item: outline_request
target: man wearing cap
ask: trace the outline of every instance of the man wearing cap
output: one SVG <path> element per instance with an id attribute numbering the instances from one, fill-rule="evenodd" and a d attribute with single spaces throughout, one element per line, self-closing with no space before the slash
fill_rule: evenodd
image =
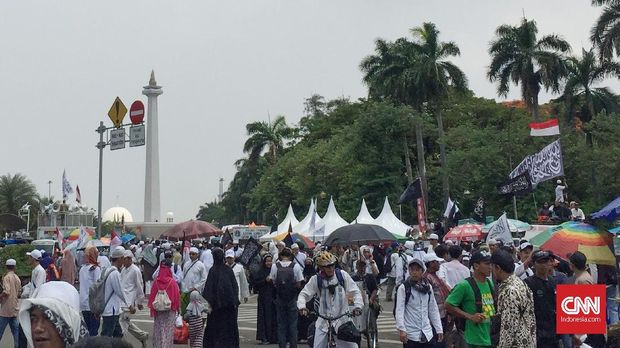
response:
<path id="1" fill-rule="evenodd" d="M 225 260 L 227 265 L 232 269 L 236 279 L 238 285 L 239 293 L 238 292 L 239 301 L 247 302 L 249 295 L 249 286 L 245 272 L 244 267 L 240 264 L 235 263 L 235 254 L 233 249 L 228 249 L 225 253 Z"/>
<path id="2" fill-rule="evenodd" d="M 291 250 L 293 255 L 294 261 L 301 266 L 302 270 L 305 266 L 305 260 L 307 256 L 304 252 L 300 251 L 300 247 L 297 243 L 293 243 L 291 246 Z"/>
<path id="3" fill-rule="evenodd" d="M 391 254 L 385 258 L 386 260 L 384 267 L 388 267 L 386 274 L 387 278 L 386 285 L 387 283 L 385 301 L 392 301 L 393 294 L 396 283 L 396 267 L 400 256 L 399 253 L 400 246 L 397 241 L 391 243 Z M 389 264 L 387 263 L 389 259 Z"/>
<path id="4" fill-rule="evenodd" d="M 189 260 L 186 261 L 182 269 L 183 279 L 181 283 L 181 311 L 184 315 L 187 305 L 189 304 L 191 292 L 195 290 L 201 294 L 205 285 L 208 273 L 203 263 L 198 259 L 199 251 L 197 247 L 191 247 L 189 251 Z"/>
<path id="5" fill-rule="evenodd" d="M 425 255 L 423 260 L 426 267 L 426 271 L 423 276 L 429 283 L 432 287 L 433 292 L 438 308 L 441 320 L 442 326 L 444 330 L 448 327 L 447 318 L 445 307 L 445 301 L 450 291 L 449 287 L 437 274 L 440 268 L 440 263 L 445 261 L 434 253 L 430 253 Z"/>
<path id="6" fill-rule="evenodd" d="M 518 254 L 519 262 L 515 263 L 515 269 L 514 274 L 519 277 L 523 280 L 533 275 L 534 271 L 531 268 L 532 264 L 532 260 L 529 258 L 532 254 L 533 248 L 532 244 L 526 241 L 527 242 L 522 242 L 519 246 L 519 250 Z"/>
<path id="7" fill-rule="evenodd" d="M 536 340 L 536 327 L 533 298 L 531 290 L 521 279 L 514 275 L 514 263 L 511 254 L 503 250 L 499 250 L 491 255 L 491 261 L 493 277 L 499 284 L 497 300 L 497 312 L 500 316 L 499 341 L 495 343 L 497 347 L 504 348 L 534 348 Z"/>
<path id="8" fill-rule="evenodd" d="M 437 234 L 434 233 L 430 234 L 428 238 L 430 243 L 430 244 L 427 250 L 428 253 L 433 253 L 435 248 L 439 243 L 439 238 Z"/>
<path id="9" fill-rule="evenodd" d="M 531 255 L 531 259 L 534 269 L 534 274 L 525 279 L 525 282 L 531 290 L 533 295 L 536 324 L 536 337 L 537 347 L 558 347 L 559 345 L 556 333 L 556 283 L 550 275 L 553 269 L 553 264 L 551 255 L 548 251 L 538 250 Z"/>
<path id="10" fill-rule="evenodd" d="M 19 325 L 17 317 L 19 309 L 18 302 L 18 298 L 21 291 L 21 283 L 19 278 L 15 273 L 16 260 L 12 259 L 8 259 L 5 263 L 7 272 L 2 279 L 3 292 L 0 295 L 0 342 L 8 323 L 14 340 L 14 347 L 18 348 L 19 334 Z"/>
<path id="11" fill-rule="evenodd" d="M 46 273 L 44 268 L 40 265 L 40 261 L 42 257 L 42 252 L 36 249 L 25 254 L 30 256 L 31 264 L 33 267 L 31 274 L 31 282 L 33 286 L 33 291 L 40 286 L 46 282 Z"/>
<path id="12" fill-rule="evenodd" d="M 119 270 L 123 266 L 125 254 L 125 250 L 122 246 L 118 246 L 112 250 L 110 255 L 111 265 L 105 272 L 107 273 L 107 278 L 104 285 L 104 297 L 108 299 L 104 310 L 102 314 L 102 323 L 101 336 L 118 337 L 123 337 L 122 329 L 119 322 L 119 318 L 123 307 L 128 307 L 121 282 L 121 278 Z"/>
<path id="13" fill-rule="evenodd" d="M 492 280 L 488 279 L 491 273 L 491 266 L 490 262 L 491 256 L 490 252 L 484 251 L 475 251 L 471 257 L 470 262 L 473 269 L 473 276 L 466 279 L 458 283 L 452 290 L 445 302 L 447 311 L 455 317 L 465 319 L 464 330 L 464 338 L 466 343 L 471 347 L 492 347 L 490 332 L 491 328 L 491 317 L 495 314 L 494 291 Z"/>
<path id="14" fill-rule="evenodd" d="M 571 201 L 570 203 L 571 215 L 571 220 L 575 221 L 579 221 L 583 222 L 585 220 L 585 216 L 582 210 L 582 209 L 579 208 L 579 204 L 575 201 Z"/>
<path id="15" fill-rule="evenodd" d="M 120 316 L 119 320 L 123 333 L 128 332 L 141 342 L 143 348 L 145 348 L 149 333 L 142 330 L 130 321 L 130 314 L 135 314 L 136 308 L 142 311 L 145 298 L 143 290 L 143 284 L 141 271 L 133 262 L 133 254 L 131 250 L 124 250 L 123 265 L 120 275 L 124 294 L 128 307 L 124 308 Z"/>
<path id="16" fill-rule="evenodd" d="M 436 342 L 443 342 L 443 327 L 441 322 L 440 315 L 431 284 L 423 276 L 425 268 L 423 261 L 414 257 L 409 262 L 408 266 L 409 276 L 405 282 L 398 287 L 395 306 L 395 320 L 400 340 L 405 348 L 414 347 L 430 347 L 430 342 L 434 342 L 434 333 L 437 333 Z"/>
<path id="17" fill-rule="evenodd" d="M 294 261 L 294 256 L 290 248 L 283 248 L 280 253 L 280 260 L 273 262 L 268 279 L 274 284 L 276 297 L 275 302 L 278 339 L 279 347 L 286 348 L 287 341 L 292 348 L 297 346 L 298 335 L 297 322 L 298 324 L 297 305 L 297 295 L 304 279 L 303 270 L 303 266 Z"/>
<path id="18" fill-rule="evenodd" d="M 497 251 L 498 251 L 500 246 L 498 241 L 496 239 L 492 238 L 488 240 L 487 239 L 487 244 L 491 253 L 492 254 L 493 254 Z"/>

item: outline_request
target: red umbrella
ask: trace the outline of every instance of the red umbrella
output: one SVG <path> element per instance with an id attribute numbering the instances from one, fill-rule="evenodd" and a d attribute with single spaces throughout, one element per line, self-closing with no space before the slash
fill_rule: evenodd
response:
<path id="1" fill-rule="evenodd" d="M 197 220 L 190 220 L 185 222 L 177 224 L 162 234 L 160 238 L 175 241 L 183 239 L 184 235 L 188 240 L 208 237 L 222 234 L 221 230 L 208 222 Z"/>
<path id="2" fill-rule="evenodd" d="M 450 240 L 458 242 L 465 241 L 472 241 L 483 240 L 484 234 L 482 231 L 482 225 L 474 224 L 464 224 L 457 226 L 453 227 L 444 237 L 444 241 Z"/>

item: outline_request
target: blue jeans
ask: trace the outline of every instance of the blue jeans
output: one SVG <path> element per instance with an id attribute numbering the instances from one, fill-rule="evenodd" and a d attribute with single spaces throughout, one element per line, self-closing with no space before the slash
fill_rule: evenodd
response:
<path id="1" fill-rule="evenodd" d="M 119 315 L 115 315 L 111 316 L 106 316 L 102 317 L 102 323 L 101 336 L 115 337 L 119 337 L 119 338 L 123 336 L 122 330 L 119 321 Z"/>
<path id="2" fill-rule="evenodd" d="M 0 340 L 1 340 L 7 325 L 9 325 L 14 341 L 14 347 L 16 348 L 18 347 L 19 337 L 19 323 L 17 318 L 15 317 L 0 317 Z"/>
<path id="3" fill-rule="evenodd" d="M 88 329 L 89 335 L 90 336 L 97 336 L 99 332 L 100 323 L 100 319 L 93 315 L 92 312 L 88 311 L 82 311 L 83 316 L 86 327 Z"/>
<path id="4" fill-rule="evenodd" d="M 290 344 L 290 348 L 297 348 L 297 326 L 298 312 L 296 303 L 296 299 L 287 302 L 276 299 L 275 303 L 276 307 L 277 328 L 277 332 L 279 348 L 286 348 L 288 341 Z"/>

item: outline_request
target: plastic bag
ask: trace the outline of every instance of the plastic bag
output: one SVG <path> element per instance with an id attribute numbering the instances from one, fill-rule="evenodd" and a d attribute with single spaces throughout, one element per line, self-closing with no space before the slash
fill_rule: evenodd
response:
<path id="1" fill-rule="evenodd" d="M 184 321 L 182 321 L 182 326 L 180 327 L 175 327 L 174 332 L 174 344 L 187 344 L 189 339 L 189 332 L 188 323 Z"/>
<path id="2" fill-rule="evenodd" d="M 175 327 L 177 328 L 181 328 L 183 325 L 183 318 L 179 315 L 177 315 L 175 322 Z"/>

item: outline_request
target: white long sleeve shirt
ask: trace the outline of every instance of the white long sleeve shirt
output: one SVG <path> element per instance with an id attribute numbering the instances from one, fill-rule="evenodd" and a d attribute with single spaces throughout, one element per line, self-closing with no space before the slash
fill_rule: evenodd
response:
<path id="1" fill-rule="evenodd" d="M 319 296 L 319 313 L 324 316 L 331 317 L 336 317 L 350 310 L 348 301 L 347 294 L 353 295 L 353 309 L 361 309 L 363 306 L 363 299 L 360 291 L 358 287 L 347 272 L 341 271 L 344 282 L 344 287 L 336 285 L 333 296 L 326 287 L 331 284 L 334 285 L 338 284 L 338 280 L 336 274 L 330 278 L 322 281 L 324 289 L 319 289 L 318 284 L 317 275 L 312 276 L 299 294 L 297 301 L 297 308 L 300 309 L 306 308 L 306 303 L 312 299 L 317 293 Z M 328 326 L 327 321 L 319 317 L 316 322 L 316 326 L 322 331 L 328 333 Z M 335 321 L 333 325 L 336 329 L 351 319 L 346 316 Z"/>
<path id="2" fill-rule="evenodd" d="M 195 288 L 201 293 L 205 285 L 208 274 L 206 268 L 203 263 L 199 260 L 193 261 L 190 260 L 185 263 L 182 273 L 183 275 L 183 280 L 181 283 L 181 291 L 185 293 L 189 292 L 189 290 Z"/>
<path id="3" fill-rule="evenodd" d="M 239 293 L 238 295 L 240 303 L 245 298 L 249 298 L 249 285 L 245 273 L 245 271 L 242 265 L 236 263 L 231 267 L 235 276 L 238 285 Z"/>
<path id="4" fill-rule="evenodd" d="M 174 279 L 177 283 L 181 283 L 183 279 L 183 275 L 181 267 L 177 265 L 174 263 L 172 263 L 171 270 Z M 153 274 L 152 279 L 156 279 L 156 276 L 157 278 L 159 271 L 160 267 L 159 265 Z"/>
<path id="5" fill-rule="evenodd" d="M 102 314 L 104 317 L 108 316 L 119 315 L 122 307 L 128 307 L 121 284 L 121 278 L 120 273 L 115 266 L 112 266 L 105 271 L 107 272 L 111 272 L 107 277 L 105 284 L 105 299 L 108 301 Z"/>
<path id="6" fill-rule="evenodd" d="M 399 257 L 398 253 L 395 252 L 390 255 L 390 257 L 391 269 L 387 272 L 387 276 L 390 277 L 396 278 L 397 271 L 396 271 L 398 259 Z"/>
<path id="7" fill-rule="evenodd" d="M 525 267 L 525 265 L 523 262 L 519 261 L 520 262 L 515 263 L 515 267 L 514 274 L 521 279 L 524 280 L 530 276 L 534 275 L 534 274 L 533 270 L 529 267 Z"/>
<path id="8" fill-rule="evenodd" d="M 396 281 L 395 279 L 396 284 L 399 284 L 403 282 L 408 277 L 407 268 L 408 262 L 409 262 L 411 258 L 410 256 L 403 253 L 402 254 L 398 254 L 398 258 L 397 258 L 395 263 Z"/>
<path id="9" fill-rule="evenodd" d="M 396 326 L 399 331 L 406 331 L 408 340 L 420 342 L 423 334 L 429 342 L 433 337 L 433 327 L 438 334 L 443 332 L 440 315 L 436 301 L 434 297 L 432 287 L 430 293 L 424 294 L 417 291 L 412 288 L 409 300 L 405 306 L 405 285 L 398 287 L 395 315 Z"/>
<path id="10" fill-rule="evenodd" d="M 469 269 L 464 265 L 457 260 L 453 260 L 443 264 L 445 271 L 445 279 L 443 279 L 450 288 L 452 288 L 461 281 L 469 277 L 470 277 L 471 273 Z"/>
<path id="11" fill-rule="evenodd" d="M 46 282 L 46 272 L 44 268 L 39 264 L 37 264 L 37 266 L 32 270 L 31 275 L 31 281 L 35 288 L 35 289 L 38 288 Z"/>
<path id="12" fill-rule="evenodd" d="M 203 264 L 205 266 L 207 277 L 209 272 L 212 267 L 214 262 L 213 260 L 212 251 L 209 249 L 205 249 L 207 250 L 203 250 L 200 256 L 200 260 Z"/>
<path id="13" fill-rule="evenodd" d="M 89 290 L 92 284 L 93 284 L 100 278 L 101 274 L 101 267 L 90 264 L 85 264 L 80 268 L 79 275 L 79 286 L 80 308 L 81 311 L 90 311 L 89 300 Z"/>
<path id="14" fill-rule="evenodd" d="M 127 306 L 135 306 L 144 303 L 145 297 L 143 289 L 143 282 L 142 275 L 140 269 L 134 264 L 132 264 L 128 267 L 124 267 L 121 271 L 121 282 Z"/>

